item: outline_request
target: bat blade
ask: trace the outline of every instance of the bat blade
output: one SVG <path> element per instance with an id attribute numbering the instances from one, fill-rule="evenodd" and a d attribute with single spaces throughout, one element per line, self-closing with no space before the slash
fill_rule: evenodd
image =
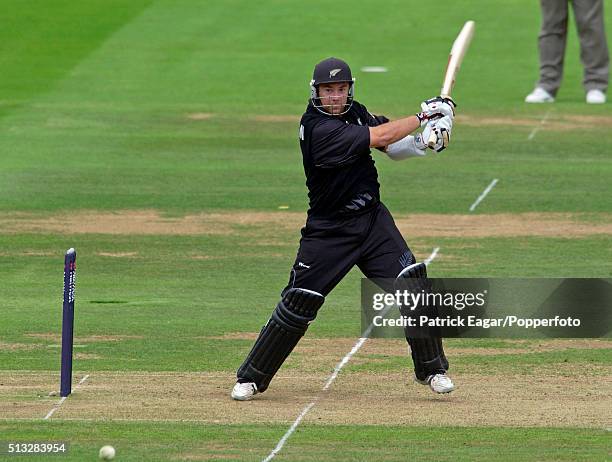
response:
<path id="1" fill-rule="evenodd" d="M 456 76 L 473 37 L 475 29 L 475 22 L 470 20 L 466 22 L 453 44 L 449 56 L 444 78 L 442 87 L 440 93 L 442 97 L 450 97 L 455 82 Z M 437 139 L 436 133 L 431 133 L 428 142 L 428 146 L 433 149 Z"/>

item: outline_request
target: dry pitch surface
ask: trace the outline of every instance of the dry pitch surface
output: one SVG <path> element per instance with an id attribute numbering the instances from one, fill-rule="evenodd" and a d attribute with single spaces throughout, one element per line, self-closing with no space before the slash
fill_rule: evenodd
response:
<path id="1" fill-rule="evenodd" d="M 382 372 L 343 370 L 328 392 L 321 389 L 338 360 L 350 350 L 356 339 L 313 339 L 304 338 L 268 391 L 250 403 L 233 402 L 228 395 L 234 380 L 233 372 L 209 373 L 94 372 L 53 414 L 52 419 L 183 421 L 210 423 L 291 423 L 305 405 L 316 399 L 317 403 L 304 422 L 339 424 L 486 426 L 569 427 L 602 428 L 610 425 L 609 411 L 612 407 L 612 366 L 591 366 L 588 371 L 570 364 L 541 369 L 539 373 L 520 374 L 491 370 L 466 369 L 453 375 L 458 385 L 457 391 L 449 395 L 438 396 L 411 381 L 407 368 Z M 8 418 L 43 419 L 60 399 L 48 393 L 57 386 L 57 372 L 1 371 L 0 376 L 0 414 Z M 451 361 L 463 357 L 521 354 L 582 349 L 586 359 L 591 349 L 612 348 L 612 342 L 601 340 L 548 340 L 536 343 L 516 341 L 508 348 L 464 348 L 457 346 L 446 348 Z M 405 341 L 369 339 L 351 362 L 356 365 L 375 363 L 378 357 L 407 357 Z M 254 338 L 255 334 L 241 334 L 218 338 Z M 78 344 L 101 340 L 94 338 L 76 338 Z M 3 344 L 0 348 L 19 348 L 19 345 Z M 78 372 L 75 379 L 80 380 L 86 373 Z"/>
<path id="2" fill-rule="evenodd" d="M 250 238 L 261 235 L 264 229 L 266 234 L 282 231 L 297 231 L 305 223 L 306 213 L 281 211 L 277 212 L 228 211 L 194 214 L 178 217 L 164 216 L 155 210 L 119 210 L 112 212 L 86 211 L 57 214 L 42 217 L 38 214 L 19 212 L 0 212 L 0 233 L 5 234 L 29 233 L 147 235 L 223 235 L 240 234 Z M 582 237 L 598 235 L 612 235 L 612 213 L 587 214 L 571 213 L 498 213 L 489 214 L 395 214 L 395 220 L 401 232 L 407 239 L 423 237 L 451 237 L 464 238 L 525 236 L 530 237 Z"/>

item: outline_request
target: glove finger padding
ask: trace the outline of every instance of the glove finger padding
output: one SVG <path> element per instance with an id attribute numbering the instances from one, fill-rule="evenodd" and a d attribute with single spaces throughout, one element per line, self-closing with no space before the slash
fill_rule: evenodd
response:
<path id="1" fill-rule="evenodd" d="M 433 149 L 437 152 L 441 152 L 449 145 L 452 129 L 452 125 L 453 123 L 451 117 L 442 117 L 442 118 L 432 121 L 427 126 L 431 125 L 431 129 L 436 135 L 437 139 Z M 425 134 L 425 129 L 423 133 Z"/>
<path id="2" fill-rule="evenodd" d="M 446 129 L 441 129 L 441 135 L 438 135 L 438 141 L 434 147 L 436 152 L 440 152 L 442 151 L 448 146 L 450 138 L 450 135 Z"/>
<path id="3" fill-rule="evenodd" d="M 421 107 L 422 113 L 428 120 L 435 119 L 447 116 L 454 119 L 455 112 L 453 108 L 457 106 L 451 98 L 443 98 L 438 96 L 427 100 L 421 103 Z"/>
<path id="4" fill-rule="evenodd" d="M 453 114 L 455 114 L 454 108 L 458 107 L 457 106 L 457 105 L 453 99 L 449 96 L 445 97 L 440 96 L 437 98 L 441 98 L 442 100 L 443 101 L 448 104 L 453 108 Z"/>

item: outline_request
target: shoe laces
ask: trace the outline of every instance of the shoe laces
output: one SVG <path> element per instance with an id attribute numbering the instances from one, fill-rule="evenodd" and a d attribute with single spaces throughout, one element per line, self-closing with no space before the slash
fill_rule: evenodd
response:
<path id="1" fill-rule="evenodd" d="M 447 385 L 451 383 L 451 381 L 449 377 L 445 374 L 436 374 L 432 377 L 430 382 L 435 382 L 439 384 L 442 384 Z"/>
<path id="2" fill-rule="evenodd" d="M 247 382 L 245 383 L 241 383 L 240 385 L 243 390 L 247 390 L 255 392 L 253 393 L 257 392 L 257 388 L 255 384 L 251 382 Z"/>

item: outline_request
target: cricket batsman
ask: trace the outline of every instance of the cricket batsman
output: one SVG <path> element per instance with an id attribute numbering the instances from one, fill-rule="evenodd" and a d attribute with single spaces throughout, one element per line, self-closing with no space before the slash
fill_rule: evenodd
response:
<path id="1" fill-rule="evenodd" d="M 309 198 L 309 207 L 296 258 L 280 300 L 237 373 L 237 381 L 231 393 L 232 399 L 245 401 L 266 390 L 274 376 L 314 320 L 326 297 L 356 264 L 366 277 L 392 279 L 400 282 L 412 278 L 426 278 L 425 264 L 418 263 L 395 224 L 390 212 L 380 200 L 378 176 L 370 148 L 376 148 L 395 160 L 426 156 L 428 141 L 433 132 L 436 138 L 434 149 L 438 153 L 449 145 L 454 115 L 454 102 L 448 98 L 435 97 L 422 102 L 420 113 L 392 121 L 381 115 L 374 115 L 354 99 L 355 82 L 348 64 L 341 59 L 329 58 L 316 64 L 310 86 L 310 99 L 299 126 L 299 137 Z M 415 380 L 437 393 L 448 393 L 454 390 L 454 385 L 447 373 L 449 365 L 444 353 L 441 338 L 434 336 L 410 336 L 407 330 L 406 334 L 414 365 Z M 421 132 L 410 135 L 421 127 Z"/>

